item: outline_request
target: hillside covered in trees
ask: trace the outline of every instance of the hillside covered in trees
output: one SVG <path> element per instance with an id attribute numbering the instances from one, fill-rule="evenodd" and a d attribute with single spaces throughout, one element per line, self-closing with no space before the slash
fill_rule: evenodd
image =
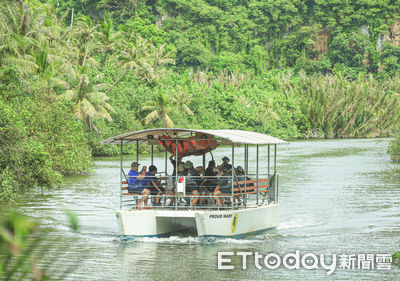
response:
<path id="1" fill-rule="evenodd" d="M 322 138 L 394 136 L 399 123 L 400 63 L 400 1 L 327 1 L 195 0 L 142 1 L 138 0 L 42 0 L 3 0 L 0 6 L 0 200 L 11 201 L 18 190 L 26 190 L 33 186 L 54 185 L 62 181 L 62 176 L 89 170 L 91 155 L 112 155 L 117 153 L 117 147 L 100 145 L 101 140 L 125 132 L 151 127 L 232 128 L 258 131 L 287 139 L 318 137 Z"/>

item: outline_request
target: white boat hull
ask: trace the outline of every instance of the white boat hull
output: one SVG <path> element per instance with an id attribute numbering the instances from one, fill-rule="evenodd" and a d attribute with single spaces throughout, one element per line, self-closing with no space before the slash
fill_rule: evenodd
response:
<path id="1" fill-rule="evenodd" d="M 245 209 L 231 210 L 180 210 L 160 209 L 138 210 L 120 210 L 116 212 L 118 228 L 121 235 L 136 236 L 157 236 L 175 232 L 186 231 L 194 232 L 199 236 L 238 236 L 257 232 L 268 229 L 275 228 L 278 222 L 279 204 L 271 204 L 260 206 L 249 206 Z"/>

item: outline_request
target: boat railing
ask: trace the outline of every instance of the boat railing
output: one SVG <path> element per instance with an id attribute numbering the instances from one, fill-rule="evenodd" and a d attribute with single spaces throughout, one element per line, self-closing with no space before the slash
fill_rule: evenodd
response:
<path id="1" fill-rule="evenodd" d="M 183 176 L 174 176 L 162 175 L 156 178 L 157 186 L 165 188 L 165 192 L 160 195 L 149 195 L 148 202 L 152 208 L 183 209 L 215 209 L 219 210 L 228 209 L 239 209 L 275 203 L 278 201 L 278 174 L 269 175 L 265 174 L 252 175 L 248 175 L 224 176 L 185 176 L 186 184 L 186 192 L 178 194 L 176 192 L 176 181 Z M 139 202 L 143 195 L 135 192 L 134 188 L 129 187 L 128 183 L 129 177 L 125 177 L 125 181 L 122 181 L 121 190 L 121 208 L 137 208 Z M 197 195 L 187 191 L 189 186 L 194 186 L 187 183 L 196 182 L 196 189 L 200 193 Z M 150 203 L 158 197 L 161 204 L 156 206 Z M 215 186 L 220 186 L 220 193 L 215 192 Z M 197 205 L 192 205 L 193 199 L 198 198 Z"/>

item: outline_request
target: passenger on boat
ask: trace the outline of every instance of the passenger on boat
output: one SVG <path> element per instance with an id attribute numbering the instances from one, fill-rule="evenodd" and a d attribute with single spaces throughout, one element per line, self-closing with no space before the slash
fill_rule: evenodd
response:
<path id="1" fill-rule="evenodd" d="M 217 177 L 218 173 L 218 169 L 216 168 L 216 164 L 214 160 L 210 160 L 212 161 L 209 161 L 208 166 L 205 171 L 204 178 L 201 183 L 200 185 L 203 189 L 204 194 L 213 194 L 218 182 Z M 202 198 L 201 200 L 200 198 L 200 204 L 204 204 L 206 199 Z"/>
<path id="2" fill-rule="evenodd" d="M 207 188 L 204 184 L 203 186 L 204 176 L 204 170 L 203 166 L 197 166 L 196 169 L 199 173 L 199 177 L 197 183 L 198 181 L 198 189 L 199 193 L 201 196 L 199 200 L 199 205 L 200 205 L 204 204 L 205 198 L 207 194 Z"/>
<path id="3" fill-rule="evenodd" d="M 199 187 L 198 189 L 199 180 L 201 180 L 199 171 L 193 168 L 193 163 L 189 160 L 185 162 L 184 167 L 186 170 L 186 177 L 187 175 L 186 182 L 186 190 L 188 193 L 192 193 L 194 195 L 194 199 L 192 201 L 192 206 L 195 206 L 197 203 L 199 195 Z"/>
<path id="4" fill-rule="evenodd" d="M 235 169 L 238 181 L 246 181 L 246 184 L 245 183 L 240 184 L 240 187 L 244 187 L 245 185 L 248 187 L 253 186 L 254 186 L 254 183 L 247 183 L 247 181 L 251 181 L 251 178 L 247 176 L 242 166 L 237 166 L 237 168 Z"/>
<path id="5" fill-rule="evenodd" d="M 143 186 L 150 190 L 150 194 L 152 195 L 156 195 L 154 200 L 153 203 L 154 206 L 159 206 L 160 204 L 160 194 L 161 196 L 165 192 L 165 188 L 160 185 L 160 181 L 158 180 L 156 176 L 157 170 L 156 166 L 152 165 L 149 167 L 149 171 L 146 173 L 146 177 L 143 180 Z"/>
<path id="6" fill-rule="evenodd" d="M 222 174 L 218 181 L 218 183 L 215 189 L 214 193 L 214 197 L 218 205 L 222 205 L 223 204 L 223 200 L 218 197 L 221 197 L 221 194 L 231 194 L 232 180 L 232 165 L 228 164 L 221 169 Z M 226 204 L 231 204 L 230 199 L 226 201 Z"/>
<path id="7" fill-rule="evenodd" d="M 250 178 L 246 177 L 245 171 L 244 170 L 242 166 L 237 166 L 236 170 L 235 168 L 236 176 L 236 181 L 239 182 L 243 182 L 246 180 L 250 180 Z M 240 191 L 239 194 L 238 194 L 234 196 L 234 200 L 237 201 L 237 205 L 240 206 L 242 202 L 241 203 L 240 195 Z M 247 183 L 242 183 L 237 186 L 236 184 L 235 187 L 238 187 L 242 189 L 246 186 L 251 186 Z"/>
<path id="8" fill-rule="evenodd" d="M 131 169 L 128 174 L 128 192 L 131 193 L 135 193 L 143 195 L 141 199 L 138 203 L 138 209 L 142 208 L 141 207 L 142 202 L 146 206 L 143 208 L 148 208 L 147 205 L 147 201 L 149 193 L 150 195 L 150 190 L 144 187 L 141 181 L 145 178 L 146 174 L 147 167 L 145 165 L 139 173 L 138 169 L 140 164 L 137 162 L 133 162 L 131 165 Z"/>
<path id="9" fill-rule="evenodd" d="M 226 156 L 225 155 L 222 159 L 223 163 L 222 161 L 221 165 L 217 168 L 221 169 L 225 167 L 227 165 L 229 165 L 230 159 Z"/>
<path id="10" fill-rule="evenodd" d="M 175 176 L 176 174 L 176 161 L 174 158 L 173 160 L 174 156 L 175 155 L 171 155 L 169 158 L 171 163 L 172 163 L 173 167 L 173 171 L 172 176 Z M 181 170 L 185 169 L 183 168 L 183 164 L 184 164 L 181 159 L 178 158 L 178 176 L 179 174 L 179 170 L 183 171 Z"/>
<path id="11" fill-rule="evenodd" d="M 200 176 L 203 176 L 204 172 L 203 166 L 197 166 L 195 169 L 199 172 Z"/>
<path id="12" fill-rule="evenodd" d="M 175 155 L 171 155 L 169 158 L 173 166 L 173 172 L 171 176 L 169 178 L 169 183 L 172 184 L 172 188 L 169 190 L 167 195 L 175 195 L 176 181 L 175 177 L 176 175 L 176 163 L 177 163 L 175 159 L 173 159 Z M 184 163 L 178 157 L 178 172 L 177 176 L 185 176 L 186 174 L 185 168 L 184 167 Z M 173 204 L 175 202 L 175 198 L 171 196 L 170 198 L 170 202 L 167 204 L 169 205 Z"/>

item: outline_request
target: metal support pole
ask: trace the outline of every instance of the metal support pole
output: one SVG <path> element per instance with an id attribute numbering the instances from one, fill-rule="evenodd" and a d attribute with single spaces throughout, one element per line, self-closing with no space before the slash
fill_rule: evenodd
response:
<path id="1" fill-rule="evenodd" d="M 274 148 L 274 173 L 276 172 L 276 168 L 278 167 L 276 167 L 277 161 L 277 146 L 275 143 Z"/>
<path id="2" fill-rule="evenodd" d="M 175 210 L 177 210 L 178 199 L 177 195 L 177 191 L 178 175 L 178 134 L 176 134 L 176 145 L 175 149 L 176 151 L 175 158 L 176 162 L 175 163 L 175 182 L 176 186 L 175 191 Z"/>
<path id="3" fill-rule="evenodd" d="M 120 149 L 120 209 L 122 209 L 122 185 L 123 169 L 123 141 L 121 138 Z"/>
<path id="4" fill-rule="evenodd" d="M 167 176 L 168 175 L 167 170 L 167 149 L 165 149 L 165 175 Z"/>
<path id="5" fill-rule="evenodd" d="M 207 155 L 203 154 L 202 159 L 203 173 L 203 175 L 206 168 L 205 167 L 206 162 L 205 164 L 206 160 L 206 156 Z"/>
<path id="6" fill-rule="evenodd" d="M 151 148 L 151 165 L 153 165 L 154 150 L 154 147 L 152 143 Z"/>
<path id="7" fill-rule="evenodd" d="M 235 160 L 234 155 L 234 144 L 232 144 L 232 158 L 231 156 L 232 160 L 232 167 L 234 167 L 234 158 Z"/>
<path id="8" fill-rule="evenodd" d="M 245 166 L 246 176 L 248 173 L 248 160 L 249 154 L 248 150 L 248 146 L 246 143 L 245 148 Z"/>
<path id="9" fill-rule="evenodd" d="M 234 167 L 234 144 L 232 144 L 232 157 L 231 155 L 232 161 L 232 172 L 231 170 L 232 176 L 231 193 L 231 205 L 233 210 L 234 208 L 234 172 L 235 174 Z"/>
<path id="10" fill-rule="evenodd" d="M 268 161 L 267 159 L 268 165 L 267 163 L 268 169 L 268 177 L 269 179 L 270 171 L 270 144 L 268 144 Z"/>
<path id="11" fill-rule="evenodd" d="M 244 192 L 245 196 L 244 199 L 245 197 L 244 201 L 245 199 L 244 205 L 247 206 L 247 186 L 248 164 L 248 146 L 246 143 L 245 148 L 245 175 L 244 182 L 245 180 Z"/>
<path id="12" fill-rule="evenodd" d="M 136 162 L 139 162 L 139 140 L 136 141 L 137 151 L 136 150 L 137 153 L 136 158 Z"/>
<path id="13" fill-rule="evenodd" d="M 258 179 L 259 181 L 259 174 L 258 176 L 259 172 L 259 145 L 257 145 L 256 148 L 256 174 L 257 186 L 256 201 L 258 206 L 259 202 L 259 184 Z"/>

